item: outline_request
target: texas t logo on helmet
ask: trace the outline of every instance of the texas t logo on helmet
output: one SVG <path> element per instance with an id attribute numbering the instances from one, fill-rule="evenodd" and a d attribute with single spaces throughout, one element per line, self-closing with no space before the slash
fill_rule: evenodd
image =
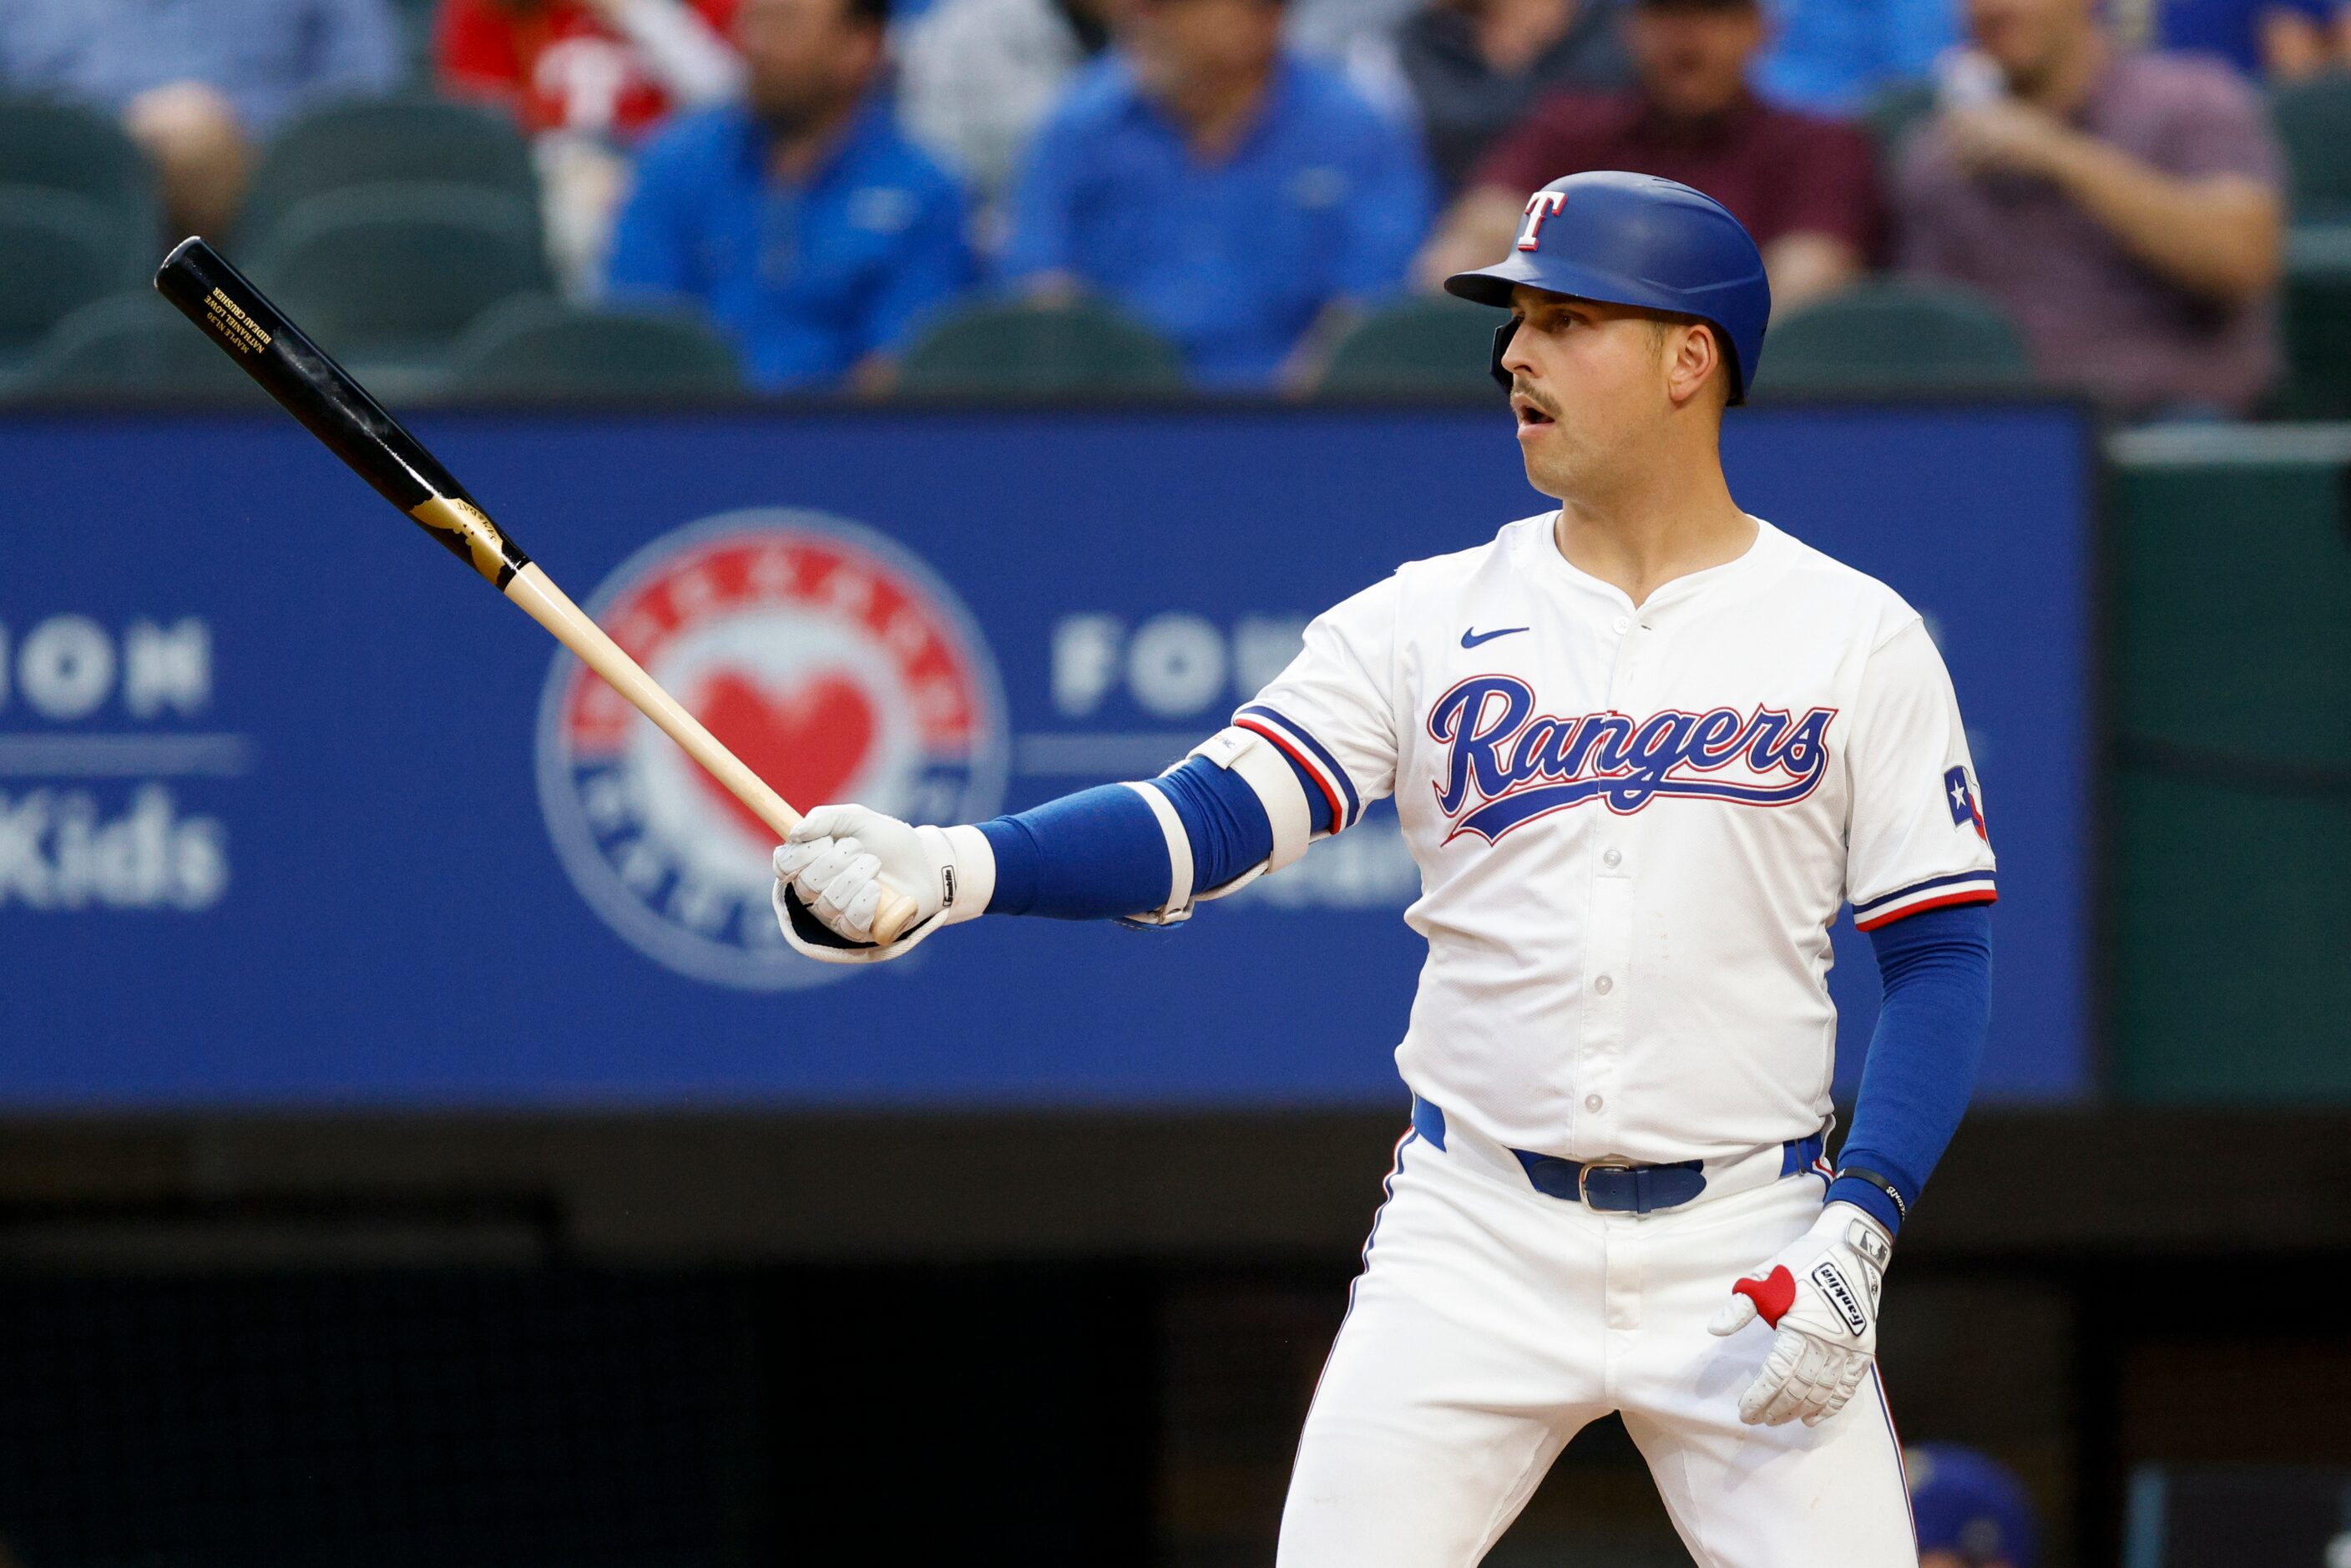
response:
<path id="1" fill-rule="evenodd" d="M 1541 228 L 1548 218 L 1564 207 L 1567 198 L 1564 190 L 1546 188 L 1537 192 L 1530 198 L 1525 210 L 1525 220 L 1517 239 L 1516 249 L 1523 252 L 1539 250 Z"/>

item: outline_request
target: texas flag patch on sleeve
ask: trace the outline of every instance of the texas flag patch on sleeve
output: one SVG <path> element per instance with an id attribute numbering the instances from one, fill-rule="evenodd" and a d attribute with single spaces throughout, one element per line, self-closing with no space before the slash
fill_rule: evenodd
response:
<path id="1" fill-rule="evenodd" d="M 1957 766 L 1948 770 L 1943 778 L 1944 792 L 1954 826 L 1971 826 L 1978 837 L 1988 843 L 1988 833 L 1976 790 L 1970 780 L 1965 766 Z"/>

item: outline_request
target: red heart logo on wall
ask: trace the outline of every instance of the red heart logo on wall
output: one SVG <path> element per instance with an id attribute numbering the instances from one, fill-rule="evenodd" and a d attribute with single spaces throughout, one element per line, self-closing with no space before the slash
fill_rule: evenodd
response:
<path id="1" fill-rule="evenodd" d="M 741 672 L 720 671 L 706 678 L 691 707 L 709 730 L 755 772 L 777 789 L 797 810 L 840 800 L 865 760 L 877 733 L 875 716 L 863 690 L 854 681 L 837 674 L 822 674 L 780 696 Z M 693 772 L 713 800 L 726 807 L 754 837 L 763 841 L 772 838 L 771 831 L 714 779 L 697 768 Z"/>

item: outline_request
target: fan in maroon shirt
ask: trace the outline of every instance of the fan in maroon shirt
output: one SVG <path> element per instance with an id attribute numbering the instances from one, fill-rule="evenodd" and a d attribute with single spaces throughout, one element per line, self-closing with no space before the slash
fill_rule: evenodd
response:
<path id="1" fill-rule="evenodd" d="M 1509 249 L 1530 193 L 1562 176 L 1591 170 L 1621 169 L 1674 179 L 1708 193 L 1737 215 L 1762 247 L 1776 308 L 1783 309 L 1834 289 L 1863 270 L 1882 248 L 1884 207 L 1870 143 L 1852 126 L 1771 107 L 1756 99 L 1747 84 L 1747 68 L 1765 40 L 1765 26 L 1757 0 L 1639 0 L 1625 19 L 1638 86 L 1618 95 L 1560 94 L 1548 99 L 1490 151 L 1423 255 L 1421 276 L 1431 280 L 1489 264 Z"/>
<path id="2" fill-rule="evenodd" d="M 2254 409 L 2277 365 L 2274 311 L 2286 209 L 2283 157 L 2261 98 L 2220 59 L 2124 50 L 2103 25 L 2095 0 L 1968 0 L 1968 25 L 1992 79 L 1977 101 L 1949 103 L 1910 141 L 1897 183 L 1904 266 L 1989 292 L 2022 326 L 2042 379 L 2082 389 L 2126 417 L 2241 415 Z"/>

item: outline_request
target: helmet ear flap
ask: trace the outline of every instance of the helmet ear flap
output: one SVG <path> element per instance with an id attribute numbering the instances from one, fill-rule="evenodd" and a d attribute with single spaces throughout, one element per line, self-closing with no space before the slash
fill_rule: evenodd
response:
<path id="1" fill-rule="evenodd" d="M 1494 334 L 1490 369 L 1492 376 L 1505 392 L 1509 392 L 1513 385 L 1513 376 L 1504 368 L 1503 361 L 1520 322 L 1513 316 L 1497 329 Z"/>

